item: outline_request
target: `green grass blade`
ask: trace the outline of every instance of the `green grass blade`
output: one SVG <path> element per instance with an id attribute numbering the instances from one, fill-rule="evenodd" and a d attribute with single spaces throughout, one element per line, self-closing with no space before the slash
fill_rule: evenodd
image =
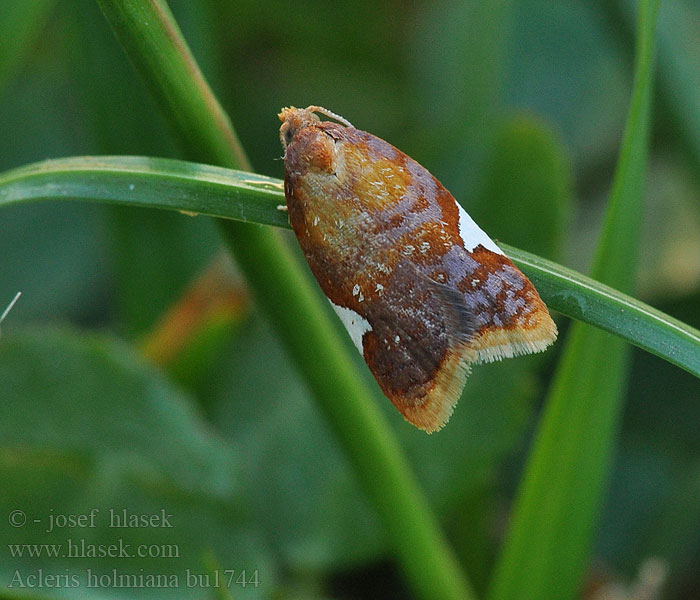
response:
<path id="1" fill-rule="evenodd" d="M 698 68 L 699 54 L 697 18 L 697 7 L 691 2 L 664 2 L 659 12 L 657 31 L 658 120 L 669 127 L 667 135 L 672 144 L 681 148 L 683 157 L 687 159 L 696 176 L 700 176 L 700 93 L 700 72 Z M 628 48 L 634 35 L 635 3 L 631 0 L 616 0 L 612 2 L 599 1 L 602 13 L 609 21 L 609 28 Z"/>
<path id="2" fill-rule="evenodd" d="M 374 404 L 375 396 L 352 369 L 347 350 L 340 339 L 306 272 L 298 266 L 276 232 L 232 221 L 221 223 L 224 237 L 263 309 L 307 382 L 318 404 L 338 436 L 386 527 L 400 563 L 417 596 L 425 598 L 472 598 L 471 589 L 441 533 L 436 520 L 415 480 L 391 431 Z M 195 159 L 228 167 L 250 168 L 232 127 L 204 78 L 164 0 L 97 0 L 127 54 L 145 78 Z"/>
<path id="3" fill-rule="evenodd" d="M 180 31 L 166 2 L 162 0 L 98 0 L 99 5 L 128 56 L 149 86 L 191 154 L 196 157 L 224 166 L 249 170 L 249 162 L 228 117 L 205 80 Z"/>
<path id="4" fill-rule="evenodd" d="M 519 599 L 570 599 L 576 596 L 587 568 L 590 548 L 606 477 L 613 452 L 626 375 L 628 348 L 622 339 L 577 323 L 573 327 L 557 370 L 545 409 L 516 499 L 510 528 L 495 570 L 489 596 L 492 600 Z M 639 7 L 634 88 L 618 165 L 592 271 L 595 278 L 626 290 L 633 288 L 638 241 L 640 213 L 646 169 L 651 99 L 654 34 L 659 2 L 641 1 Z"/>
<path id="5" fill-rule="evenodd" d="M 174 210 L 253 223 L 289 227 L 286 214 L 276 209 L 277 205 L 284 204 L 283 181 L 247 172 L 171 159 L 127 156 L 100 156 L 96 157 L 71 157 L 49 160 L 17 168 L 0 174 L 0 206 L 26 201 L 71 199 L 101 202 L 120 205 Z"/>
<path id="6" fill-rule="evenodd" d="M 0 174 L 0 207 L 25 202 L 65 200 L 97 201 L 121 205 L 184 211 L 188 213 L 219 217 L 289 229 L 287 214 L 275 208 L 284 202 L 283 181 L 255 174 L 177 160 L 127 156 L 109 157 L 105 156 L 55 159 L 18 168 Z M 531 279 L 550 308 L 572 318 L 595 326 L 658 356 L 700 378 L 700 331 L 616 290 L 560 265 L 502 243 L 501 247 Z"/>
<path id="7" fill-rule="evenodd" d="M 582 322 L 587 323 L 658 356 L 700 378 L 700 331 L 665 314 L 644 303 L 590 278 L 555 263 L 501 243 L 501 246 L 508 255 L 530 278 L 549 308 Z"/>

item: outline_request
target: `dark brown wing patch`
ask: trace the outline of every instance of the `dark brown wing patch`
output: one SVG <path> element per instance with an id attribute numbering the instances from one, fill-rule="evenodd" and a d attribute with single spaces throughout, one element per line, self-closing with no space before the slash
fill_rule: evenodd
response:
<path id="1" fill-rule="evenodd" d="M 363 337 L 364 358 L 384 393 L 410 421 L 429 431 L 440 428 L 448 419 L 459 397 L 466 375 L 466 350 L 475 330 L 473 317 L 466 304 L 463 296 L 456 291 L 433 281 L 419 271 L 412 263 L 404 260 L 396 266 L 381 299 L 367 305 L 364 315 L 372 328 Z"/>

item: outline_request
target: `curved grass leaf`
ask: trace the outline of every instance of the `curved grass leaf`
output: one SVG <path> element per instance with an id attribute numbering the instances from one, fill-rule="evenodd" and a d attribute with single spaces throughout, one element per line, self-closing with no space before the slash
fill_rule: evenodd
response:
<path id="1" fill-rule="evenodd" d="M 246 222 L 288 227 L 287 215 L 275 208 L 279 204 L 284 204 L 283 181 L 242 171 L 170 159 L 127 156 L 99 156 L 95 157 L 73 157 L 49 160 L 17 168 L 0 174 L 0 206 L 31 200 L 85 200 L 119 205 L 176 210 L 189 214 L 219 217 Z"/>
<path id="2" fill-rule="evenodd" d="M 550 308 L 579 321 L 593 325 L 602 330 L 616 335 L 626 341 L 664 359 L 700 378 L 700 331 L 652 307 L 617 290 L 558 264 L 501 243 L 500 245 L 512 260 L 526 273 Z"/>
<path id="3" fill-rule="evenodd" d="M 173 210 L 288 228 L 287 215 L 276 207 L 284 203 L 283 184 L 280 180 L 250 173 L 176 160 L 127 156 L 110 157 L 104 156 L 55 159 L 22 167 L 0 174 L 0 207 L 22 202 L 48 200 L 81 200 Z M 506 252 L 531 279 L 550 308 L 570 317 L 607 331 L 700 377 L 700 331 L 693 328 L 631 297 L 560 265 L 501 243 Z"/>
<path id="4" fill-rule="evenodd" d="M 577 322 L 572 328 L 557 369 L 514 506 L 511 525 L 495 569 L 489 594 L 491 600 L 550 598 L 568 600 L 576 596 L 588 566 L 589 555 L 607 475 L 612 459 L 626 381 L 629 349 L 621 339 Z M 639 3 L 634 89 L 620 154 L 592 271 L 594 277 L 626 290 L 633 288 L 638 249 L 641 208 L 646 170 L 650 116 L 654 38 L 658 1 L 644 0 Z"/>
<path id="5" fill-rule="evenodd" d="M 361 482 L 381 517 L 396 551 L 396 557 L 417 596 L 427 598 L 471 598 L 473 593 L 445 539 L 396 441 L 373 401 L 373 393 L 350 366 L 349 351 L 343 344 L 307 273 L 294 260 L 288 248 L 274 231 L 230 221 L 219 221 L 223 236 L 263 309 L 304 377 L 315 399 L 351 460 Z M 201 72 L 165 0 L 99 0 L 99 4 L 122 46 L 150 87 L 193 158 L 201 161 L 234 168 L 251 169 L 231 124 Z"/>

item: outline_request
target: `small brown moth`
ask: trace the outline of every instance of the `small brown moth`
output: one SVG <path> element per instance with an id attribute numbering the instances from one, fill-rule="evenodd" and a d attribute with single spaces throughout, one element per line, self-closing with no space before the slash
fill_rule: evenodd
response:
<path id="1" fill-rule="evenodd" d="M 314 275 L 385 394 L 409 422 L 430 433 L 446 424 L 462 391 L 471 363 L 486 362 L 544 350 L 556 339 L 557 329 L 533 285 L 486 235 L 435 177 L 413 159 L 378 137 L 354 128 L 348 121 L 318 106 L 301 109 L 289 107 L 281 111 L 280 139 L 285 152 L 285 196 L 290 222 Z M 320 121 L 317 112 L 338 122 Z"/>

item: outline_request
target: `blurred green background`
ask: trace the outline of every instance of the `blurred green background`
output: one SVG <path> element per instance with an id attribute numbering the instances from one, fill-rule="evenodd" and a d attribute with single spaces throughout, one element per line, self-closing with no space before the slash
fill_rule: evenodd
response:
<path id="1" fill-rule="evenodd" d="M 139 343 L 221 249 L 216 227 L 202 217 L 66 203 L 11 207 L 0 212 L 0 309 L 21 289 L 23 296 L 4 324 L 0 345 L 0 566 L 1 596 L 66 597 L 228 597 L 198 580 L 187 588 L 185 574 L 259 573 L 259 587 L 234 583 L 227 592 L 234 598 L 403 598 L 408 594 L 391 560 L 382 528 L 297 373 L 255 307 L 242 310 L 214 355 L 164 371 L 144 358 Z M 282 106 L 320 104 L 399 147 L 434 172 L 492 237 L 585 271 L 596 238 L 615 163 L 630 94 L 634 2 L 494 2 L 354 3 L 170 0 L 171 7 L 203 71 L 231 119 L 257 172 L 282 178 L 277 113 Z M 0 16 L 0 169 L 68 155 L 127 154 L 187 158 L 147 90 L 119 47 L 96 4 L 88 0 L 2 0 Z M 700 598 L 700 384 L 695 378 L 649 355 L 635 350 L 620 441 L 587 586 L 631 581 L 648 558 L 660 558 L 667 569 L 666 598 Z M 473 582 L 482 590 L 486 585 L 557 348 L 544 355 L 476 368 L 448 428 L 431 437 L 406 425 L 387 400 L 383 407 Z M 700 4 L 688 0 L 661 3 L 657 90 L 638 296 L 693 326 L 700 326 L 700 29 Z M 177 547 L 179 557 L 108 558 L 18 557 L 7 544 L 67 544 L 67 538 L 95 544 L 127 543 Z M 168 589 L 101 586 L 21 588 L 14 576 L 43 572 L 75 575 L 126 573 L 177 574 L 181 585 Z M 172 513 L 173 528 L 110 529 L 109 508 L 141 514 Z M 98 527 L 47 530 L 50 515 L 80 514 L 99 507 Z M 26 513 L 27 525 L 11 528 L 6 517 L 15 509 Z M 357 368 L 370 380 L 358 355 Z"/>

